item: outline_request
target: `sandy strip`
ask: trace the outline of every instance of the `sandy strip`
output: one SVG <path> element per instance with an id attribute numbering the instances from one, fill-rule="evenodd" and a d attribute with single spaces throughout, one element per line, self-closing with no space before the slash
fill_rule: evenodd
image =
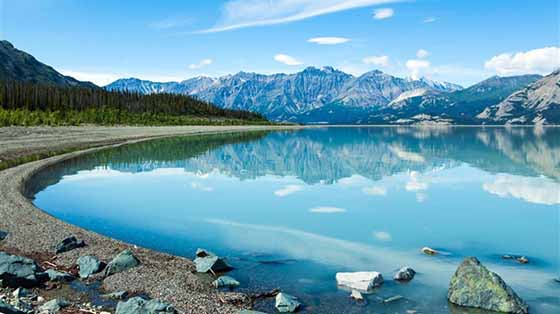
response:
<path id="1" fill-rule="evenodd" d="M 53 262 L 58 265 L 66 267 L 72 266 L 80 255 L 95 255 L 107 262 L 124 248 L 131 248 L 142 262 L 141 266 L 105 279 L 102 286 L 108 291 L 127 290 L 147 293 L 152 297 L 171 302 L 180 312 L 201 314 L 210 313 L 233 313 L 247 304 L 247 297 L 241 294 L 217 292 L 197 276 L 193 274 L 194 266 L 191 260 L 132 246 L 63 222 L 47 214 L 33 205 L 22 193 L 23 184 L 28 177 L 42 168 L 65 159 L 107 147 L 141 141 L 153 138 L 192 134 L 295 128 L 299 127 L 229 126 L 224 127 L 202 126 L 190 127 L 73 127 L 53 128 L 45 127 L 23 128 L 0 128 L 0 158 L 16 158 L 40 152 L 58 151 L 78 148 L 95 147 L 20 165 L 0 172 L 0 230 L 9 232 L 8 238 L 0 242 L 0 250 L 16 251 L 28 256 L 54 256 L 54 247 L 62 239 L 72 234 L 86 241 L 89 246 L 59 255 Z M 223 301 L 227 299 L 241 302 L 235 305 Z"/>

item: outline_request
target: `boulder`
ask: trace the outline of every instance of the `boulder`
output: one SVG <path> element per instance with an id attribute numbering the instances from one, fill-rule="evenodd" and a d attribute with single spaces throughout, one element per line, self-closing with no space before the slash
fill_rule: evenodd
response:
<path id="1" fill-rule="evenodd" d="M 140 261 L 135 257 L 132 251 L 127 249 L 118 254 L 107 266 L 105 271 L 105 275 L 108 276 L 127 270 L 140 265 Z"/>
<path id="2" fill-rule="evenodd" d="M 31 293 L 28 289 L 22 288 L 20 287 L 13 291 L 12 294 L 16 299 L 23 298 L 31 295 Z"/>
<path id="3" fill-rule="evenodd" d="M 379 286 L 383 283 L 383 279 L 382 275 L 378 272 L 350 272 L 346 273 L 342 272 L 336 274 L 336 280 L 338 285 L 344 286 L 353 289 L 361 291 L 366 291 L 370 290 L 375 287 Z"/>
<path id="4" fill-rule="evenodd" d="M 102 295 L 102 297 L 106 299 L 123 300 L 127 298 L 128 296 L 128 292 L 126 291 L 118 291 L 111 293 Z"/>
<path id="5" fill-rule="evenodd" d="M 8 233 L 4 231 L 0 230 L 0 241 L 5 239 L 8 235 Z"/>
<path id="6" fill-rule="evenodd" d="M 277 310 L 281 313 L 291 313 L 296 311 L 301 305 L 301 304 L 297 299 L 297 298 L 288 294 L 284 293 L 280 293 L 276 295 L 275 302 L 275 306 Z"/>
<path id="7" fill-rule="evenodd" d="M 428 247 L 425 247 L 421 249 L 421 252 L 427 255 L 433 255 L 431 256 L 436 255 L 440 253 L 438 251 Z"/>
<path id="8" fill-rule="evenodd" d="M 20 287 L 24 287 L 28 288 L 37 286 L 45 282 L 49 278 L 36 263 L 31 259 L 15 255 L 11 255 L 0 251 L 0 279 L 1 285 L 14 288 Z"/>
<path id="9" fill-rule="evenodd" d="M 85 242 L 81 240 L 78 240 L 75 236 L 71 236 L 64 239 L 59 243 L 56 246 L 55 250 L 56 254 L 64 253 L 77 248 L 83 247 L 85 246 Z"/>
<path id="10" fill-rule="evenodd" d="M 409 267 L 402 267 L 394 276 L 394 280 L 401 281 L 409 281 L 413 279 L 416 273 L 415 270 Z"/>
<path id="11" fill-rule="evenodd" d="M 196 257 L 202 257 L 213 256 L 217 256 L 214 253 L 207 250 L 206 249 L 198 248 L 196 252 Z"/>
<path id="12" fill-rule="evenodd" d="M 211 272 L 216 273 L 229 271 L 234 268 L 232 267 L 223 259 L 217 256 L 209 255 L 211 256 L 199 257 L 195 258 L 194 262 L 196 267 L 196 271 L 200 273 Z"/>
<path id="13" fill-rule="evenodd" d="M 90 276 L 99 272 L 103 269 L 102 264 L 97 257 L 93 256 L 82 256 L 78 259 L 77 263 L 79 267 L 79 276 L 84 279 L 90 277 Z"/>
<path id="14" fill-rule="evenodd" d="M 467 257 L 461 264 L 456 271 L 451 280 L 448 292 L 448 300 L 452 303 L 462 306 L 477 308 L 498 312 L 508 313 L 523 314 L 528 313 L 528 307 L 524 301 L 504 282 L 500 276 L 490 271 L 485 267 L 474 257 Z"/>
<path id="15" fill-rule="evenodd" d="M 364 299 L 364 298 L 361 292 L 357 290 L 352 290 L 351 293 L 351 298 L 359 301 L 363 301 Z"/>
<path id="16" fill-rule="evenodd" d="M 4 302 L 5 301 L 0 300 L 0 313 L 11 314 L 27 314 L 11 305 Z"/>
<path id="17" fill-rule="evenodd" d="M 47 302 L 38 308 L 38 313 L 45 314 L 51 314 L 58 313 L 61 309 L 66 307 L 70 305 L 70 303 L 63 299 L 54 299 L 52 300 Z"/>
<path id="18" fill-rule="evenodd" d="M 229 276 L 220 276 L 220 277 L 216 279 L 213 283 L 213 285 L 217 288 L 234 288 L 239 286 L 240 284 L 238 281 L 233 278 Z"/>
<path id="19" fill-rule="evenodd" d="M 74 276 L 68 273 L 64 272 L 60 272 L 53 269 L 49 269 L 45 272 L 48 276 L 50 281 L 55 281 L 66 282 L 74 280 L 75 278 Z"/>
<path id="20" fill-rule="evenodd" d="M 170 304 L 157 300 L 147 300 L 140 297 L 134 297 L 125 302 L 118 302 L 115 314 L 173 314 L 177 312 Z"/>

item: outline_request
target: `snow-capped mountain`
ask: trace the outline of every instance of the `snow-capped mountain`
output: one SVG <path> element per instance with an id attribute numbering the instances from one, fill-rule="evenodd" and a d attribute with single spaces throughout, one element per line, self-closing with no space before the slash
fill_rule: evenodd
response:
<path id="1" fill-rule="evenodd" d="M 336 105 L 368 112 L 385 106 L 405 92 L 421 89 L 438 92 L 450 92 L 462 89 L 459 85 L 448 83 L 442 83 L 426 79 L 415 80 L 395 77 L 376 70 L 369 72 L 357 77 L 329 67 L 318 68 L 309 67 L 300 72 L 292 74 L 279 74 L 267 75 L 242 72 L 217 78 L 199 77 L 190 79 L 180 82 L 159 83 L 134 79 L 123 79 L 113 82 L 104 88 L 111 90 L 124 90 L 142 93 L 175 93 L 192 95 L 225 108 L 250 110 L 261 113 L 274 120 L 291 121 L 301 121 L 300 117 L 309 112 L 323 108 Z"/>

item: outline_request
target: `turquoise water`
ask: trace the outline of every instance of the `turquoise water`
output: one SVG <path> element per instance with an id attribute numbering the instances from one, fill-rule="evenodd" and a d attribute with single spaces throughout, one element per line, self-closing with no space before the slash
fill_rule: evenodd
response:
<path id="1" fill-rule="evenodd" d="M 449 305 L 446 300 L 447 287 L 451 276 L 464 256 L 476 256 L 489 268 L 503 277 L 530 306 L 532 313 L 558 313 L 560 309 L 560 284 L 553 280 L 559 277 L 560 155 L 560 128 L 326 128 L 284 132 L 232 134 L 163 139 L 106 150 L 65 162 L 37 175 L 30 190 L 36 205 L 58 218 L 91 230 L 135 244 L 192 258 L 197 247 L 207 248 L 227 258 L 237 269 L 230 274 L 242 282 L 241 291 L 267 290 L 277 287 L 302 299 L 305 313 L 405 313 L 408 309 L 422 313 L 469 313 L 474 312 Z M 349 292 L 336 286 L 335 273 L 341 271 L 379 271 L 386 278 L 385 284 L 368 296 L 366 304 L 359 304 L 349 299 Z M 391 279 L 397 268 L 409 265 L 419 273 L 409 284 L 395 284 Z M 503 254 L 525 255 L 531 261 L 525 265 L 500 259 Z M 419 250 L 426 245 L 446 253 L 436 256 L 424 256 Z M 256 308 L 273 313 L 272 300 L 258 303 Z M 399 294 L 405 298 L 387 305 L 378 301 Z"/>

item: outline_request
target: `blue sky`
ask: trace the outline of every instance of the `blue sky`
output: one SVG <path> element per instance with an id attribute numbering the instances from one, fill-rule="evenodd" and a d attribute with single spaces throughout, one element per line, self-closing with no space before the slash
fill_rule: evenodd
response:
<path id="1" fill-rule="evenodd" d="M 66 74 L 104 84 L 121 77 L 135 77 L 160 81 L 179 80 L 200 75 L 218 76 L 243 71 L 265 73 L 292 73 L 309 66 L 331 66 L 356 75 L 375 69 L 399 76 L 427 77 L 468 85 L 495 74 L 547 73 L 560 66 L 559 4 L 557 0 L 506 0 L 478 1 L 426 0 L 404 1 L 382 0 L 303 0 L 157 1 L 140 0 L 130 1 L 16 0 L 0 0 L 0 37 Z"/>

